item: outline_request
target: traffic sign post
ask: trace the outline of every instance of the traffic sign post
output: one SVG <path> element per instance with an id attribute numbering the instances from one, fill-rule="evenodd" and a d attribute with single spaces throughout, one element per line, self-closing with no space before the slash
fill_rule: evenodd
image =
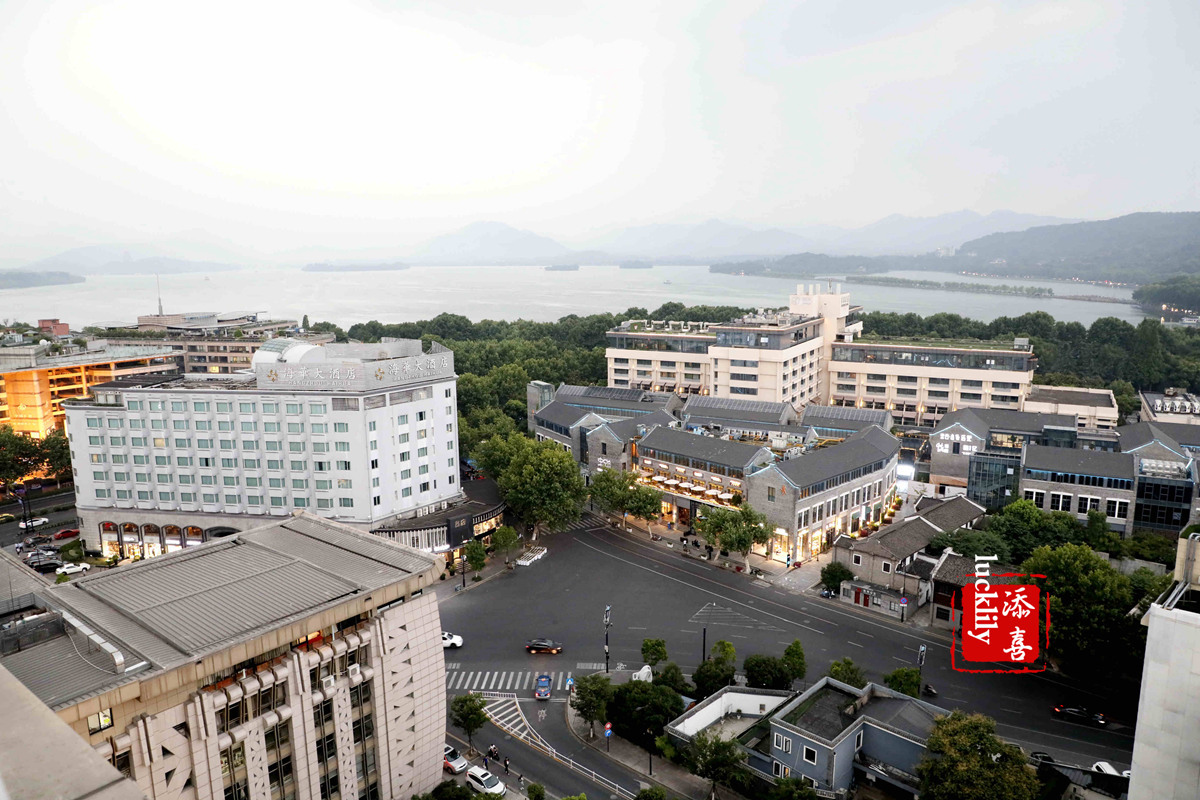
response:
<path id="1" fill-rule="evenodd" d="M 569 677 L 567 680 L 566 685 L 568 689 L 569 693 L 573 693 L 575 684 L 573 677 Z"/>
<path id="2" fill-rule="evenodd" d="M 609 629 L 611 626 L 611 605 L 606 605 L 604 616 L 605 646 L 605 672 L 609 674 Z"/>
<path id="3" fill-rule="evenodd" d="M 606 722 L 605 725 L 606 749 L 606 753 L 611 751 L 612 722 Z"/>

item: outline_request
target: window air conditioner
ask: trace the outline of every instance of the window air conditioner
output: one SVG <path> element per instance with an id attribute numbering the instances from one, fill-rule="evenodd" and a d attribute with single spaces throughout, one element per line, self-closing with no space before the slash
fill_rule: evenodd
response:
<path id="1" fill-rule="evenodd" d="M 322 678 L 321 682 L 322 684 L 322 689 L 329 690 L 334 688 L 336 680 L 334 676 L 330 675 Z"/>
<path id="2" fill-rule="evenodd" d="M 351 678 L 356 678 L 361 676 L 361 667 L 358 663 L 349 665 L 347 670 L 348 674 Z"/>

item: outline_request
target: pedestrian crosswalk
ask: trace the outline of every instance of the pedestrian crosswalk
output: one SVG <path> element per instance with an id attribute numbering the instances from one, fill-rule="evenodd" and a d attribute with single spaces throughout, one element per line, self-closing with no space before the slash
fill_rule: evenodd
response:
<path id="1" fill-rule="evenodd" d="M 529 724 L 524 715 L 517 700 L 512 698 L 490 700 L 484 710 L 489 719 L 499 728 L 509 734 L 523 740 L 538 742 L 544 746 L 548 746 L 545 741 Z"/>
<path id="2" fill-rule="evenodd" d="M 567 680 L 572 677 L 572 672 L 564 671 L 548 672 L 526 671 L 478 671 L 457 669 L 447 669 L 446 691 L 472 691 L 517 692 L 532 691 L 538 675 L 547 674 L 551 677 L 551 686 L 558 691 L 565 690 Z"/>

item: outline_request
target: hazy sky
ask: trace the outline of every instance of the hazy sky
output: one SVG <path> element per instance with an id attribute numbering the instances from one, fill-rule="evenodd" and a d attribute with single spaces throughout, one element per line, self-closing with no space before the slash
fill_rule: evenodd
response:
<path id="1" fill-rule="evenodd" d="M 1200 4 L 1196 0 L 955 2 L 878 0 L 572 3 L 561 0 L 418 2 L 204 0 L 6 1 L 0 3 L 0 215 L 0 244 L 15 252 L 62 234 L 65 245 L 199 230 L 246 245 L 275 249 L 305 245 L 408 244 L 479 219 L 498 220 L 573 242 L 621 225 L 723 218 L 762 226 L 861 225 L 891 213 L 929 215 L 966 208 L 1100 218 L 1137 210 L 1200 210 Z"/>

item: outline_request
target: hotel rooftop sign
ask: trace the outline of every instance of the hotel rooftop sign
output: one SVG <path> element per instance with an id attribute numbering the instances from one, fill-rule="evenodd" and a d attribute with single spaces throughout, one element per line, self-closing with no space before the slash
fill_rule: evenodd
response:
<path id="1" fill-rule="evenodd" d="M 326 390 L 363 392 L 439 380 L 455 376 L 453 353 L 448 351 L 373 361 L 341 360 L 316 360 L 309 362 L 261 364 L 255 367 L 258 389 Z"/>

